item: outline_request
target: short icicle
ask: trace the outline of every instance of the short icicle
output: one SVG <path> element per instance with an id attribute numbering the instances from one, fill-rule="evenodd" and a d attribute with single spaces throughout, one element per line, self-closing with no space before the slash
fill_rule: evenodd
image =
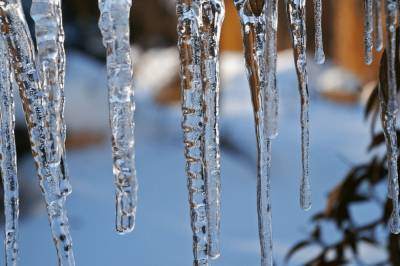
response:
<path id="1" fill-rule="evenodd" d="M 204 136 L 203 155 L 204 171 L 206 183 L 207 207 L 208 229 L 208 254 L 211 259 L 217 259 L 220 255 L 220 246 L 219 242 L 220 232 L 220 171 L 220 159 L 219 136 L 218 122 L 219 118 L 219 88 L 220 84 L 219 73 L 219 51 L 220 35 L 225 12 L 224 2 L 220 0 L 202 0 L 201 3 L 202 22 L 200 28 L 201 52 L 201 67 L 202 83 L 204 94 L 203 98 L 204 120 Z"/>
<path id="2" fill-rule="evenodd" d="M 203 94 L 201 70 L 201 40 L 200 31 L 202 11 L 200 0 L 178 0 L 176 10 L 178 18 L 177 33 L 178 31 L 178 44 L 180 59 L 180 71 L 182 103 L 182 126 L 184 138 L 184 151 L 186 162 L 186 170 L 189 199 L 191 223 L 193 234 L 193 244 L 194 266 L 204 266 L 208 265 L 208 226 L 207 211 L 206 184 L 203 161 L 204 130 L 203 103 Z"/>
<path id="3" fill-rule="evenodd" d="M 266 41 L 266 87 L 264 103 L 265 120 L 266 126 L 267 137 L 271 139 L 276 137 L 278 134 L 279 96 L 276 77 L 277 71 L 277 38 L 278 16 L 278 0 L 267 0 L 266 3 L 266 29 L 267 34 Z"/>
<path id="4" fill-rule="evenodd" d="M 319 64 L 323 64 L 325 61 L 325 55 L 323 46 L 322 23 L 322 0 L 314 0 L 314 13 L 315 33 L 315 61 Z"/>
<path id="5" fill-rule="evenodd" d="M 398 112 L 397 93 L 396 64 L 396 37 L 397 0 L 385 0 L 386 27 L 387 37 L 386 45 L 387 73 L 387 90 L 383 91 L 381 87 L 381 94 L 386 93 L 385 101 L 381 101 L 382 115 L 382 124 L 387 144 L 388 162 L 388 196 L 392 199 L 393 205 L 393 210 L 389 222 L 389 226 L 392 233 L 400 233 L 399 198 L 398 200 L 399 190 L 399 184 L 397 170 L 397 156 L 398 158 L 396 131 L 396 117 Z"/>
<path id="6" fill-rule="evenodd" d="M 378 52 L 382 50 L 383 48 L 383 41 L 382 16 L 381 11 L 382 13 L 381 6 L 381 1 L 383 0 L 373 0 L 374 7 L 373 5 L 375 17 L 374 22 L 374 42 L 375 48 Z"/>
<path id="7" fill-rule="evenodd" d="M 36 67 L 34 49 L 20 0 L 9 0 L 7 1 L 0 1 L 0 18 L 1 24 L 0 31 L 8 46 L 9 57 L 12 63 L 15 79 L 18 85 L 22 101 L 30 137 L 32 153 L 35 160 L 38 172 L 40 184 L 45 199 L 54 242 L 57 248 L 58 262 L 59 265 L 75 265 L 72 247 L 72 243 L 67 215 L 65 207 L 65 198 L 60 189 L 60 184 L 57 178 L 63 170 L 60 164 L 52 164 L 49 154 L 54 154 L 54 146 L 48 144 L 47 140 L 48 132 L 47 122 L 49 114 L 46 92 L 41 87 L 38 73 Z"/>
<path id="8" fill-rule="evenodd" d="M 135 159 L 134 124 L 134 112 L 135 108 L 133 82 L 133 69 L 129 38 L 130 34 L 129 23 L 129 16 L 132 3 L 131 0 L 99 0 L 100 17 L 99 24 L 103 39 L 103 43 L 107 51 L 107 62 L 109 101 L 110 122 L 112 133 L 112 145 L 113 171 L 115 176 L 116 192 L 116 231 L 122 234 L 130 232 L 134 229 L 137 204 L 137 196 L 138 184 L 136 176 Z"/>
<path id="9" fill-rule="evenodd" d="M 290 28 L 294 52 L 294 58 L 298 79 L 301 102 L 301 128 L 302 162 L 302 175 L 300 185 L 300 205 L 302 209 L 307 210 L 311 209 L 311 187 L 309 173 L 309 100 L 308 83 L 306 59 L 306 22 L 305 24 L 306 15 L 305 0 L 287 0 L 287 9 Z"/>
<path id="10" fill-rule="evenodd" d="M 10 64 L 8 57 L 7 47 L 4 38 L 0 38 L 0 126 L 0 164 L 1 174 L 3 185 L 4 197 L 5 231 L 5 266 L 16 266 L 18 258 L 18 228 L 19 206 L 19 190 L 17 173 L 16 149 L 14 132 L 15 124 L 15 114 L 13 84 L 12 86 L 13 78 Z"/>
<path id="11" fill-rule="evenodd" d="M 373 7 L 373 0 L 364 0 L 364 52 L 364 60 L 367 65 L 371 64 L 373 60 Z"/>
<path id="12" fill-rule="evenodd" d="M 257 204 L 258 220 L 261 254 L 261 266 L 273 266 L 272 241 L 272 223 L 270 193 L 271 145 L 271 140 L 267 133 L 267 125 L 265 117 L 265 95 L 267 79 L 266 62 L 266 37 L 265 2 L 262 0 L 234 0 L 239 15 L 242 27 L 242 32 L 247 73 L 252 96 L 257 142 Z"/>

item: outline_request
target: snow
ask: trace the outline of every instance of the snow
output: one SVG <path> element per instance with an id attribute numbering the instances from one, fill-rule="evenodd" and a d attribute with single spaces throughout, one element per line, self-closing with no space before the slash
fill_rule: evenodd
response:
<path id="1" fill-rule="evenodd" d="M 135 76 L 137 85 L 136 140 L 137 169 L 139 185 L 138 205 L 136 227 L 133 233 L 121 236 L 114 232 L 114 180 L 112 172 L 111 148 L 110 137 L 104 144 L 67 152 L 73 192 L 67 201 L 76 265 L 127 265 L 131 264 L 147 266 L 170 265 L 190 265 L 192 261 L 192 233 L 190 227 L 188 196 L 186 182 L 179 106 L 162 107 L 153 103 L 152 96 L 161 86 L 154 80 L 165 80 L 168 76 L 173 77 L 176 71 L 177 53 L 175 49 L 149 51 L 134 57 L 138 64 L 135 73 L 149 73 Z M 278 56 L 278 85 L 280 92 L 280 111 L 279 134 L 272 144 L 272 208 L 274 251 L 275 259 L 279 266 L 289 248 L 308 233 L 308 221 L 312 214 L 324 208 L 326 193 L 341 180 L 351 165 L 366 160 L 366 147 L 369 141 L 368 125 L 363 121 L 363 108 L 359 106 L 339 105 L 327 102 L 319 98 L 316 87 L 318 74 L 328 69 L 316 67 L 310 59 L 310 94 L 311 98 L 310 115 L 310 170 L 313 192 L 313 206 L 310 212 L 303 212 L 298 205 L 301 161 L 299 111 L 300 107 L 296 76 L 293 62 L 292 51 L 285 51 Z M 222 178 L 221 257 L 215 261 L 211 261 L 211 265 L 229 266 L 258 265 L 260 261 L 256 206 L 256 161 L 254 123 L 248 85 L 245 74 L 244 61 L 241 53 L 225 53 L 221 59 L 221 79 L 222 84 L 220 129 L 222 142 L 221 167 Z M 67 126 L 72 132 L 84 130 L 109 134 L 108 123 L 105 66 L 71 50 L 67 55 L 66 96 L 66 112 Z M 56 254 L 52 241 L 45 208 L 36 208 L 30 216 L 21 221 L 20 236 L 20 266 L 55 265 Z M 30 156 L 19 165 L 19 173 L 34 180 L 34 189 L 40 191 L 34 171 Z M 302 263 L 314 250 L 294 256 L 293 265 Z M 370 248 L 361 249 L 371 258 L 380 255 Z M 368 212 L 360 210 L 360 218 L 369 216 Z"/>

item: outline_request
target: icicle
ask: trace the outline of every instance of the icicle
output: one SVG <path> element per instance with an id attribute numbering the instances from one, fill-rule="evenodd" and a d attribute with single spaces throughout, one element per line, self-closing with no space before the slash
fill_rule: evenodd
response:
<path id="1" fill-rule="evenodd" d="M 383 48 L 383 37 L 382 24 L 381 5 L 381 1 L 383 0 L 373 0 L 374 2 L 374 14 L 375 12 L 374 28 L 375 46 L 377 51 L 381 51 Z"/>
<path id="2" fill-rule="evenodd" d="M 393 202 L 393 211 L 390 219 L 389 226 L 392 233 L 400 233 L 400 222 L 398 200 L 399 187 L 398 182 L 397 164 L 398 154 L 397 146 L 396 123 L 396 113 L 393 114 L 389 109 L 387 105 L 387 91 L 383 91 L 381 84 L 379 87 L 380 91 L 379 92 L 381 111 L 381 118 L 383 131 L 385 136 L 387 151 L 388 175 L 391 182 L 391 194 Z"/>
<path id="3" fill-rule="evenodd" d="M 113 156 L 114 165 L 113 170 L 115 176 L 116 190 L 116 230 L 120 233 L 126 233 L 132 231 L 135 224 L 135 220 L 137 204 L 137 192 L 138 186 L 136 177 L 134 145 L 134 108 L 135 110 L 133 83 L 133 73 L 132 60 L 130 51 L 129 32 L 129 17 L 130 9 L 132 4 L 131 0 L 116 1 L 110 0 L 99 0 L 99 6 L 101 14 L 99 22 L 99 26 L 103 37 L 103 43 L 107 50 L 107 63 L 108 79 L 110 120 L 112 132 Z"/>
<path id="4" fill-rule="evenodd" d="M 61 164 L 62 170 L 58 178 L 60 185 L 61 192 L 66 195 L 71 194 L 71 187 L 67 173 L 65 158 L 65 134 L 64 109 L 64 86 L 65 56 L 62 36 L 64 36 L 62 22 L 61 5 L 60 0 L 33 0 L 31 8 L 31 16 L 35 22 L 35 30 L 38 55 L 38 65 L 41 78 L 42 88 L 48 97 L 47 102 L 49 110 L 48 124 L 50 128 L 48 138 L 49 144 L 55 147 L 49 159 L 52 164 Z"/>
<path id="5" fill-rule="evenodd" d="M 204 133 L 203 102 L 203 97 L 201 73 L 201 59 L 200 34 L 199 30 L 201 18 L 201 9 L 199 0 L 178 0 L 177 5 L 178 27 L 177 25 L 178 37 L 178 45 L 181 63 L 180 68 L 182 99 L 182 111 L 183 115 L 182 126 L 184 134 L 185 153 L 186 163 L 186 172 L 188 179 L 188 183 L 191 223 L 193 234 L 193 246 L 194 260 L 193 265 L 208 265 L 208 252 L 207 248 L 208 238 L 207 204 L 205 186 L 206 188 L 205 175 L 203 169 L 203 154 L 202 149 Z"/>
<path id="6" fill-rule="evenodd" d="M 365 15 L 364 22 L 364 46 L 365 52 L 364 56 L 365 62 L 368 65 L 372 63 L 373 57 L 372 50 L 373 52 L 373 36 L 372 38 L 373 30 L 373 0 L 364 0 L 364 13 L 365 11 L 364 17 Z"/>
<path id="7" fill-rule="evenodd" d="M 54 154 L 54 146 L 48 145 L 47 141 L 48 131 L 46 120 L 48 119 L 47 101 L 47 97 L 41 87 L 35 65 L 33 44 L 29 34 L 29 30 L 23 13 L 20 0 L 0 1 L 0 10 L 1 34 L 6 40 L 8 46 L 9 56 L 12 63 L 15 78 L 19 88 L 30 136 L 32 153 L 36 162 L 40 183 L 45 199 L 54 241 L 57 249 L 58 259 L 59 265 L 74 265 L 74 260 L 72 248 L 72 242 L 69 230 L 69 226 L 65 206 L 65 198 L 60 190 L 60 184 L 57 179 L 62 169 L 60 164 L 52 164 L 48 154 Z"/>
<path id="8" fill-rule="evenodd" d="M 72 191 L 69 179 L 70 179 L 69 174 L 68 168 L 66 162 L 66 150 L 65 146 L 66 136 L 66 126 L 64 114 L 65 100 L 64 90 L 65 72 L 66 68 L 65 63 L 66 59 L 64 45 L 65 36 L 64 31 L 62 17 L 61 0 L 57 0 L 57 2 L 55 5 L 56 10 L 55 13 L 57 18 L 58 26 L 57 45 L 58 43 L 58 75 L 60 91 L 60 103 L 58 108 L 60 116 L 60 127 L 61 134 L 60 145 L 63 152 L 62 155 L 61 160 L 63 171 L 63 178 L 60 183 L 61 190 L 66 195 Z"/>
<path id="9" fill-rule="evenodd" d="M 271 157 L 271 142 L 267 133 L 268 124 L 265 120 L 265 94 L 267 81 L 266 60 L 266 35 L 265 6 L 264 1 L 252 0 L 236 0 L 235 4 L 241 20 L 244 51 L 248 78 L 252 96 L 257 140 L 258 159 L 257 176 L 257 205 L 259 232 L 261 251 L 261 265 L 265 266 L 273 264 L 272 255 L 272 227 L 270 195 L 270 179 Z M 273 13 L 272 6 L 269 12 Z M 274 64 L 273 60 L 268 63 Z M 274 23 L 272 19 L 269 23 Z"/>
<path id="10" fill-rule="evenodd" d="M 3 38 L 0 38 L 0 125 L 0 161 L 1 175 L 3 184 L 4 198 L 5 230 L 5 265 L 10 266 L 16 266 L 18 257 L 18 242 L 17 244 L 18 230 L 19 202 L 17 172 L 16 151 L 14 131 L 15 125 L 14 104 L 12 80 L 12 74 L 8 57 L 7 47 Z"/>
<path id="11" fill-rule="evenodd" d="M 321 0 L 314 0 L 314 13 L 315 33 L 315 61 L 319 64 L 323 64 L 325 61 L 325 57 L 323 45 L 322 30 L 322 4 Z"/>
<path id="12" fill-rule="evenodd" d="M 265 95 L 264 106 L 266 129 L 266 133 L 268 138 L 275 138 L 278 134 L 278 123 L 279 101 L 279 96 L 277 87 L 276 76 L 277 54 L 277 38 L 278 16 L 278 0 L 267 0 L 266 7 L 266 26 L 267 30 L 266 55 L 266 77 L 266 88 Z"/>
<path id="13" fill-rule="evenodd" d="M 393 211 L 389 223 L 390 228 L 393 233 L 400 233 L 399 201 L 398 199 L 399 191 L 399 187 L 397 169 L 397 160 L 398 154 L 397 154 L 396 123 L 396 116 L 398 112 L 397 93 L 396 66 L 396 27 L 397 5 L 397 0 L 386 0 L 385 3 L 386 25 L 387 39 L 386 55 L 387 61 L 387 82 L 388 86 L 387 91 L 387 100 L 382 108 L 382 122 L 385 135 L 387 141 L 389 177 L 388 196 L 393 200 Z M 384 104 L 381 101 L 381 106 Z"/>
<path id="14" fill-rule="evenodd" d="M 57 39 L 58 51 L 58 75 L 60 91 L 60 100 L 59 107 L 60 116 L 61 146 L 63 153 L 61 158 L 61 162 L 63 169 L 63 178 L 60 183 L 61 190 L 64 194 L 68 194 L 72 191 L 69 179 L 69 175 L 68 168 L 66 162 L 66 150 L 65 146 L 66 136 L 66 126 L 64 114 L 65 98 L 64 94 L 65 72 L 66 67 L 65 64 L 66 59 L 64 45 L 65 37 L 62 18 L 61 0 L 56 0 L 55 6 L 55 16 L 57 17 L 58 29 Z"/>
<path id="15" fill-rule="evenodd" d="M 301 102 L 301 126 L 302 134 L 301 132 L 302 140 L 302 173 L 300 189 L 300 202 L 301 208 L 307 210 L 311 208 L 311 192 L 309 174 L 309 99 L 306 60 L 306 26 L 305 21 L 306 15 L 305 4 L 305 0 L 287 0 L 287 9 L 294 50 L 295 65 L 297 72 Z"/>
<path id="16" fill-rule="evenodd" d="M 395 65 L 396 49 L 396 30 L 395 32 L 396 24 L 396 7 L 397 3 L 393 0 L 385 0 L 386 29 L 386 45 L 387 67 L 388 97 L 388 109 L 393 112 L 397 111 L 398 107 L 397 100 L 397 85 Z M 392 182 L 392 178 L 389 178 L 388 187 L 388 197 L 392 199 L 392 190 L 393 186 Z"/>
<path id="17" fill-rule="evenodd" d="M 203 100 L 204 116 L 204 138 L 203 153 L 204 171 L 206 183 L 207 207 L 208 229 L 208 254 L 210 258 L 215 259 L 220 256 L 219 238 L 220 234 L 220 162 L 219 133 L 218 126 L 219 104 L 219 48 L 220 34 L 225 12 L 224 2 L 220 0 L 202 0 L 201 4 L 202 22 L 200 29 L 201 51 L 201 66 L 202 84 L 204 92 Z"/>

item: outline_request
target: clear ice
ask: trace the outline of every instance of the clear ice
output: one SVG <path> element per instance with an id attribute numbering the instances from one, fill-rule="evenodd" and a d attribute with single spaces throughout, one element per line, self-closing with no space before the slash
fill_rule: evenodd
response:
<path id="1" fill-rule="evenodd" d="M 309 173 L 309 100 L 308 83 L 306 57 L 306 25 L 305 21 L 306 17 L 306 11 L 305 0 L 287 0 L 287 11 L 293 46 L 295 63 L 298 79 L 301 102 L 301 125 L 302 159 L 302 173 L 300 185 L 300 206 L 305 210 L 309 210 L 311 207 L 311 189 Z"/>
<path id="2" fill-rule="evenodd" d="M 54 147 L 49 155 L 49 159 L 52 164 L 61 164 L 62 171 L 54 174 L 60 174 L 59 178 L 61 192 L 66 195 L 70 194 L 72 190 L 69 181 L 68 173 L 65 158 L 65 135 L 64 106 L 64 75 L 65 69 L 64 34 L 62 22 L 61 4 L 60 0 L 33 0 L 31 8 L 31 16 L 35 23 L 35 31 L 37 47 L 37 65 L 40 76 L 41 84 L 43 90 L 48 97 L 46 102 L 49 114 L 48 116 L 49 134 L 47 138 L 48 144 Z"/>
<path id="3" fill-rule="evenodd" d="M 393 205 L 393 210 L 390 218 L 389 225 L 391 232 L 396 234 L 400 233 L 400 226 L 399 207 L 398 196 L 399 192 L 398 177 L 397 167 L 398 153 L 397 143 L 396 126 L 396 112 L 394 113 L 389 110 L 387 103 L 387 90 L 384 90 L 380 84 L 380 94 L 379 92 L 381 111 L 381 118 L 382 126 L 386 142 L 387 152 L 388 176 L 391 181 L 390 183 L 392 187 L 390 189 Z"/>
<path id="4" fill-rule="evenodd" d="M 314 13 L 315 33 L 315 61 L 319 64 L 323 64 L 325 61 L 325 55 L 323 46 L 322 27 L 322 0 L 314 0 Z"/>
<path id="5" fill-rule="evenodd" d="M 220 246 L 219 242 L 220 232 L 220 161 L 219 134 L 218 124 L 219 108 L 219 88 L 220 84 L 219 73 L 219 51 L 220 35 L 225 12 L 224 2 L 220 0 L 201 0 L 201 23 L 199 29 L 200 33 L 201 51 L 201 71 L 203 91 L 204 124 L 203 149 L 203 159 L 205 179 L 206 185 L 208 229 L 208 254 L 210 258 L 215 259 L 220 256 Z"/>
<path id="6" fill-rule="evenodd" d="M 265 2 L 261 0 L 234 0 L 239 15 L 242 27 L 242 33 L 246 66 L 248 79 L 251 92 L 254 114 L 257 143 L 257 204 L 258 222 L 261 253 L 261 266 L 273 266 L 272 245 L 272 225 L 270 193 L 271 145 L 271 136 L 268 131 L 269 124 L 266 120 L 266 113 L 265 106 L 268 78 L 274 76 L 267 73 L 267 61 L 271 65 L 276 58 L 272 55 L 272 62 L 270 58 L 266 58 L 267 50 L 274 50 L 274 45 L 270 46 L 266 49 L 266 45 L 271 45 L 273 39 L 270 39 L 271 43 L 267 44 L 266 35 L 266 16 L 265 12 L 266 8 Z M 275 27 L 273 18 L 269 19 L 270 26 Z M 269 12 L 274 13 L 275 6 L 271 6 Z"/>
<path id="7" fill-rule="evenodd" d="M 178 44 L 180 59 L 180 68 L 182 103 L 182 127 L 184 135 L 184 150 L 186 162 L 186 171 L 189 194 L 191 225 L 193 233 L 193 252 L 194 258 L 193 265 L 197 266 L 202 265 L 208 265 L 208 225 L 207 210 L 206 183 L 203 162 L 204 129 L 203 102 L 203 96 L 201 62 L 202 55 L 200 30 L 201 24 L 201 14 L 202 10 L 200 0 L 178 0 L 177 5 L 178 27 L 177 25 L 178 39 Z"/>
<path id="8" fill-rule="evenodd" d="M 10 266 L 16 266 L 18 257 L 18 244 L 17 240 L 18 236 L 19 196 L 17 172 L 16 151 L 14 131 L 15 125 L 14 105 L 13 78 L 6 44 L 4 38 L 0 38 L 0 112 L 0 166 L 3 185 L 4 197 L 5 231 L 5 265 Z"/>
<path id="9" fill-rule="evenodd" d="M 396 117 L 398 112 L 397 93 L 396 66 L 396 34 L 397 0 L 385 0 L 386 27 L 387 37 L 386 41 L 387 73 L 387 93 L 385 90 L 385 101 L 381 101 L 382 115 L 381 113 L 383 130 L 385 134 L 388 157 L 388 196 L 392 199 L 393 205 L 393 211 L 389 223 L 390 230 L 394 233 L 400 233 L 399 201 L 398 196 L 399 192 L 399 188 L 397 168 L 397 161 L 398 153 L 397 148 L 396 125 Z M 381 95 L 383 91 L 381 87 Z"/>
<path id="10" fill-rule="evenodd" d="M 99 25 L 103 38 L 103 43 L 107 52 L 107 64 L 108 80 L 110 121 L 112 133 L 112 144 L 113 172 L 115 176 L 116 192 L 116 230 L 120 233 L 126 233 L 133 230 L 135 223 L 138 184 L 136 174 L 135 159 L 134 124 L 134 113 L 135 107 L 133 81 L 133 66 L 130 48 L 130 38 L 129 17 L 132 1 L 130 0 L 99 0 L 100 18 Z"/>
<path id="11" fill-rule="evenodd" d="M 383 48 L 383 35 L 382 24 L 381 5 L 381 1 L 383 0 L 373 0 L 374 2 L 373 1 L 374 7 L 373 5 L 375 17 L 374 22 L 374 44 L 377 51 L 381 51 Z"/>
<path id="12" fill-rule="evenodd" d="M 384 4 L 384 8 L 386 17 L 386 46 L 387 68 L 388 97 L 387 102 L 389 110 L 396 111 L 398 108 L 396 97 L 397 93 L 397 83 L 395 69 L 396 61 L 395 63 L 396 49 L 395 47 L 396 43 L 396 33 L 395 29 L 396 21 L 396 11 L 394 8 L 395 2 L 390 0 L 385 0 Z M 392 178 L 389 177 L 388 184 L 388 197 L 391 198 L 392 196 L 392 190 L 393 186 L 392 182 Z"/>
<path id="13" fill-rule="evenodd" d="M 365 49 L 364 55 L 364 59 L 366 64 L 371 64 L 373 60 L 373 7 L 373 0 L 364 0 L 364 51 Z"/>
<path id="14" fill-rule="evenodd" d="M 58 177 L 62 175 L 63 168 L 60 163 L 53 163 L 51 154 L 55 154 L 56 147 L 48 143 L 49 129 L 47 122 L 49 118 L 50 110 L 47 105 L 47 92 L 42 89 L 37 69 L 36 69 L 34 48 L 22 8 L 20 0 L 2 0 L 0 3 L 0 19 L 2 27 L 0 27 L 1 35 L 6 41 L 8 48 L 8 53 L 14 72 L 16 83 L 18 84 L 30 137 L 32 153 L 36 163 L 41 188 L 45 199 L 54 242 L 57 249 L 58 261 L 59 265 L 75 265 L 72 247 L 72 243 L 65 206 L 65 194 L 61 191 Z"/>
<path id="15" fill-rule="evenodd" d="M 278 0 L 267 0 L 266 3 L 265 19 L 266 23 L 266 30 L 267 34 L 266 39 L 266 88 L 265 93 L 264 106 L 266 129 L 266 133 L 268 138 L 275 138 L 278 134 L 278 127 L 279 99 L 279 95 L 276 78 L 277 69 L 277 38 L 278 16 Z"/>

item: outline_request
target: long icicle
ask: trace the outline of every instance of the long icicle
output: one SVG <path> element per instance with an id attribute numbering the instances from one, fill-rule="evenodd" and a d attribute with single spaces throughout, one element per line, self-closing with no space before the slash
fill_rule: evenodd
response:
<path id="1" fill-rule="evenodd" d="M 45 199 L 54 241 L 57 249 L 58 261 L 59 265 L 75 265 L 73 253 L 71 236 L 69 230 L 69 225 L 65 207 L 65 199 L 60 190 L 60 184 L 57 178 L 62 169 L 59 164 L 52 164 L 48 154 L 54 153 L 54 147 L 47 144 L 48 129 L 46 123 L 48 118 L 47 101 L 47 97 L 41 87 L 36 68 L 34 50 L 28 27 L 23 12 L 20 0 L 10 0 L 0 2 L 0 8 L 1 34 L 6 40 L 9 50 L 9 58 L 11 59 L 16 81 L 19 88 L 30 136 L 32 153 L 35 160 L 38 172 L 40 184 Z"/>
<path id="2" fill-rule="evenodd" d="M 374 23 L 374 30 L 373 28 L 374 34 L 374 44 L 377 51 L 381 51 L 383 48 L 383 37 L 382 22 L 381 5 L 381 1 L 383 0 L 373 0 L 374 2 L 374 12 L 375 16 Z"/>
<path id="3" fill-rule="evenodd" d="M 397 0 L 385 0 L 386 27 L 387 37 L 386 58 L 387 56 L 387 82 L 388 86 L 387 91 L 387 100 L 385 108 L 382 110 L 384 131 L 387 139 L 389 177 L 388 188 L 388 196 L 392 199 L 393 205 L 393 211 L 389 222 L 390 230 L 394 233 L 400 233 L 399 201 L 398 197 L 399 193 L 399 185 L 397 171 L 397 142 L 393 132 L 395 129 L 396 116 L 398 112 L 397 93 L 396 66 L 396 34 Z"/>
<path id="4" fill-rule="evenodd" d="M 388 92 L 388 109 L 392 111 L 392 112 L 397 111 L 398 107 L 397 100 L 397 87 L 396 72 L 395 68 L 396 64 L 395 60 L 396 56 L 396 27 L 397 5 L 396 0 L 385 0 L 384 4 L 384 8 L 386 17 L 386 43 L 387 65 L 387 70 Z M 392 183 L 393 178 L 389 177 L 388 184 L 388 197 L 392 199 L 392 190 L 394 187 L 393 181 Z"/>
<path id="5" fill-rule="evenodd" d="M 224 2 L 220 0 L 202 0 L 201 5 L 202 21 L 200 29 L 201 51 L 201 67 L 202 83 L 204 94 L 203 98 L 204 120 L 204 136 L 203 155 L 204 171 L 206 183 L 207 207 L 208 229 L 208 254 L 211 259 L 217 259 L 220 255 L 220 246 L 219 242 L 220 232 L 220 161 L 219 134 L 218 124 L 219 114 L 219 88 L 220 84 L 219 73 L 219 51 L 220 35 L 225 12 Z"/>
<path id="6" fill-rule="evenodd" d="M 116 1 L 112 0 L 99 0 L 100 16 L 99 25 L 103 38 L 103 43 L 107 50 L 107 64 L 108 78 L 109 100 L 110 122 L 112 131 L 113 171 L 115 176 L 116 192 L 116 230 L 120 233 L 127 233 L 134 229 L 137 204 L 137 195 L 138 185 L 136 175 L 134 145 L 134 112 L 135 108 L 133 82 L 133 70 L 129 38 L 130 34 L 129 29 L 129 15 L 132 3 L 131 0 Z"/>
<path id="7" fill-rule="evenodd" d="M 266 49 L 266 69 L 267 73 L 266 82 L 266 87 L 264 103 L 265 120 L 266 126 L 267 137 L 271 139 L 276 137 L 278 134 L 279 94 L 277 86 L 276 74 L 277 72 L 277 38 L 278 16 L 278 0 L 266 0 L 266 29 L 267 34 Z"/>
<path id="8" fill-rule="evenodd" d="M 258 155 L 257 164 L 257 202 L 258 222 L 261 253 L 261 266 L 273 266 L 272 245 L 272 218 L 271 213 L 270 190 L 271 146 L 271 141 L 267 133 L 267 124 L 265 121 L 265 112 L 264 107 L 266 84 L 267 83 L 265 50 L 266 40 L 265 2 L 258 0 L 236 0 L 235 4 L 238 11 L 242 27 L 242 33 L 247 73 L 252 96 L 257 142 L 257 151 Z"/>
<path id="9" fill-rule="evenodd" d="M 391 189 L 391 194 L 393 202 L 393 209 L 389 223 L 389 227 L 392 233 L 400 234 L 400 222 L 398 200 L 397 201 L 399 192 L 397 164 L 398 156 L 397 138 L 396 129 L 396 117 L 397 113 L 390 110 L 388 103 L 388 89 L 387 70 L 386 72 L 387 65 L 380 71 L 380 82 L 378 87 L 379 91 L 379 97 L 381 112 L 381 121 L 386 143 L 387 151 L 388 176 L 389 180 L 392 180 L 391 185 L 393 186 Z M 387 54 L 384 52 L 382 60 L 383 63 L 387 64 Z"/>
<path id="10" fill-rule="evenodd" d="M 309 173 L 309 100 L 308 83 L 306 59 L 306 25 L 305 21 L 306 17 L 305 0 L 287 0 L 287 9 L 294 52 L 295 63 L 298 79 L 301 102 L 301 124 L 302 158 L 302 175 L 300 185 L 300 206 L 305 210 L 311 209 L 311 189 Z"/>
<path id="11" fill-rule="evenodd" d="M 58 28 L 57 42 L 58 46 L 58 73 L 60 92 L 60 102 L 58 107 L 60 116 L 59 121 L 61 129 L 59 129 L 61 133 L 60 146 L 63 152 L 62 153 L 61 161 L 63 169 L 63 178 L 60 182 L 61 191 L 65 194 L 72 192 L 70 181 L 69 173 L 66 161 L 66 150 L 65 146 L 66 136 L 66 125 L 64 113 L 65 103 L 64 85 L 65 83 L 66 61 L 65 49 L 64 47 L 65 35 L 63 25 L 61 4 L 61 0 L 57 0 L 55 6 L 55 14 L 57 18 Z"/>
<path id="12" fill-rule="evenodd" d="M 15 125 L 15 114 L 13 85 L 12 87 L 13 77 L 11 67 L 8 57 L 7 47 L 4 38 L 0 38 L 0 69 L 3 71 L 0 71 L 0 154 L 1 158 L 0 162 L 1 174 L 3 184 L 4 198 L 5 230 L 5 265 L 10 266 L 16 266 L 18 257 L 18 228 L 19 206 L 19 193 L 17 173 L 16 151 L 14 131 Z"/>
<path id="13" fill-rule="evenodd" d="M 314 13 L 315 33 L 315 61 L 319 64 L 323 64 L 325 61 L 325 55 L 323 46 L 322 27 L 322 0 L 314 0 Z"/>
<path id="14" fill-rule="evenodd" d="M 367 65 L 371 64 L 373 60 L 373 7 L 373 0 L 364 0 L 364 60 Z"/>
<path id="15" fill-rule="evenodd" d="M 64 109 L 64 88 L 65 56 L 63 39 L 59 37 L 64 35 L 62 23 L 61 4 L 60 0 L 32 0 L 31 15 L 35 23 L 35 31 L 38 54 L 37 58 L 42 87 L 48 97 L 47 103 L 49 110 L 48 123 L 50 130 L 48 131 L 49 135 L 47 139 L 50 145 L 55 146 L 54 153 L 49 154 L 51 163 L 54 164 L 61 164 L 62 170 L 58 179 L 60 183 L 60 190 L 65 195 L 70 194 L 72 190 L 69 181 L 68 173 L 65 158 L 65 132 Z"/>
<path id="16" fill-rule="evenodd" d="M 198 266 L 203 266 L 208 265 L 208 235 L 207 202 L 205 189 L 206 185 L 203 163 L 202 147 L 204 134 L 203 97 L 201 74 L 201 61 L 200 34 L 199 30 L 201 18 L 200 0 L 178 0 L 177 5 L 178 27 L 177 25 L 178 37 L 178 45 L 180 57 L 180 69 L 182 104 L 182 115 L 183 113 L 182 127 L 184 135 L 184 141 L 186 165 L 186 173 L 188 180 L 188 184 L 191 224 L 193 235 L 193 250 L 194 260 L 193 265 Z"/>

